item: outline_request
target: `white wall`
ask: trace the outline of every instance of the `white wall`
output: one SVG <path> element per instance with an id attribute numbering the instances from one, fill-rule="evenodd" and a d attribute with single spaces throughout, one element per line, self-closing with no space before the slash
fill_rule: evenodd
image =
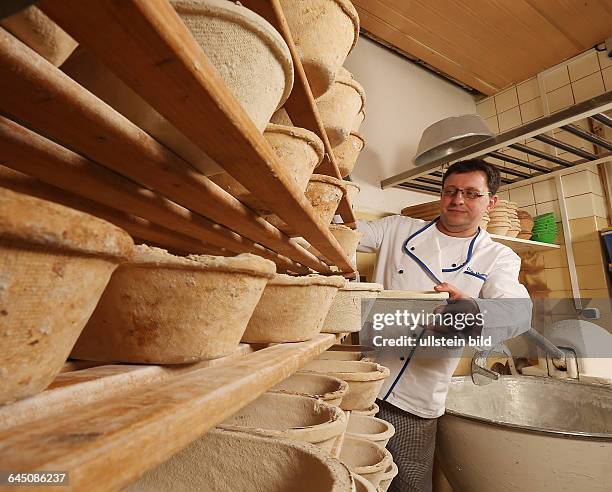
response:
<path id="1" fill-rule="evenodd" d="M 404 206 L 434 200 L 434 196 L 397 189 L 380 190 L 380 180 L 414 167 L 412 162 L 423 129 L 435 122 L 449 116 L 476 112 L 474 99 L 470 94 L 460 88 L 366 38 L 362 37 L 344 65 L 363 86 L 367 95 L 366 118 L 360 129 L 366 140 L 366 147 L 362 152 L 351 178 L 362 187 L 354 208 L 365 211 L 398 213 Z"/>

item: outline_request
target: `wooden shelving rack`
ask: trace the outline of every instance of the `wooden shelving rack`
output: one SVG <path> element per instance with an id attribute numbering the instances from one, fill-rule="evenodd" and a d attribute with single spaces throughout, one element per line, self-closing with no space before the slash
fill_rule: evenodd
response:
<path id="1" fill-rule="evenodd" d="M 26 471 L 69 471 L 69 488 L 57 486 L 57 490 L 117 490 L 136 480 L 145 471 L 161 463 L 266 391 L 289 376 L 313 358 L 341 339 L 342 335 L 322 334 L 307 342 L 279 344 L 263 348 L 242 344 L 233 355 L 222 359 L 175 367 L 124 365 L 110 365 L 96 366 L 60 374 L 50 388 L 38 395 L 0 408 L 0 469 Z M 1 486 L 0 490 L 13 490 Z"/>
<path id="2" fill-rule="evenodd" d="M 36 5 L 119 77 L 174 126 L 258 198 L 263 204 L 329 259 L 326 264 L 194 169 L 187 163 L 1 28 L 0 35 L 0 186 L 48 199 L 104 218 L 127 230 L 133 237 L 181 253 L 223 254 L 254 253 L 274 261 L 280 272 L 333 274 L 332 266 L 349 278 L 356 273 L 326 224 L 318 222 L 305 196 L 295 190 L 270 146 L 224 84 L 203 52 L 167 0 L 43 0 Z M 105 490 L 122 488 L 181 449 L 343 338 L 339 335 L 321 334 L 311 341 L 267 346 L 241 345 L 233 355 L 217 360 L 175 367 L 70 363 L 44 393 L 0 408 L 0 469 L 26 471 L 69 471 L 69 490 Z M 242 2 L 270 21 L 286 39 L 294 58 L 295 84 L 286 108 L 293 122 L 316 133 L 324 142 L 327 156 L 315 172 L 341 177 L 278 0 L 247 0 Z M 345 197 L 338 210 L 346 225 L 354 227 L 355 219 L 349 202 Z"/>
<path id="3" fill-rule="evenodd" d="M 216 254 L 254 253 L 275 261 L 280 271 L 333 273 L 330 267 L 208 179 L 124 117 L 4 31 L 0 35 L 0 112 L 0 142 L 5 150 L 0 185 L 26 191 L 96 214 L 121 226 L 137 238 L 150 241 L 180 252 L 208 252 Z M 41 1 L 38 6 L 196 145 L 250 191 L 275 214 L 309 242 L 348 278 L 355 275 L 352 266 L 328 228 L 316 219 L 306 198 L 295 190 L 271 148 L 217 74 L 213 66 L 167 0 L 93 1 L 68 0 L 63 2 Z M 316 171 L 339 177 L 335 161 L 278 1 L 247 1 L 282 32 L 295 56 L 296 83 L 287 108 L 294 122 L 316 132 L 326 144 L 326 158 Z M 347 225 L 356 222 L 346 197 L 338 210 Z M 10 173 L 6 168 L 28 175 Z"/>

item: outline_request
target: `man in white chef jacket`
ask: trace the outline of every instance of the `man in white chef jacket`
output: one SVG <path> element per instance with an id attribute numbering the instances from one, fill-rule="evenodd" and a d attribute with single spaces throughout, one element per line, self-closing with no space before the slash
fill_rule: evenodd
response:
<path id="1" fill-rule="evenodd" d="M 484 325 L 478 328 L 478 334 L 491 336 L 495 344 L 518 335 L 530 328 L 531 320 L 531 303 L 527 290 L 518 281 L 521 259 L 510 248 L 495 242 L 479 226 L 482 216 L 495 207 L 500 179 L 499 171 L 479 158 L 456 163 L 449 167 L 443 178 L 439 219 L 430 222 L 397 215 L 374 221 L 358 221 L 358 230 L 363 234 L 358 250 L 364 252 L 377 252 L 377 258 L 372 281 L 383 284 L 386 290 L 411 290 L 447 292 L 454 309 L 475 313 L 487 312 Z M 430 491 L 437 420 L 444 412 L 448 386 L 459 359 L 455 357 L 434 358 L 421 356 L 426 350 L 418 347 L 411 352 L 409 348 L 400 358 L 398 352 L 381 350 L 378 361 L 392 371 L 379 394 L 380 417 L 393 423 L 397 431 L 388 448 L 400 470 L 389 491 Z"/>

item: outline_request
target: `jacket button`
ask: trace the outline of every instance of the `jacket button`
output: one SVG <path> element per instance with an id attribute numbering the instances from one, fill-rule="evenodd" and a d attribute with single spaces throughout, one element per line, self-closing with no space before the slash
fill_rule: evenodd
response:
<path id="1" fill-rule="evenodd" d="M 415 247 L 411 247 L 410 250 L 413 251 L 415 250 Z"/>
<path id="2" fill-rule="evenodd" d="M 456 267 L 456 264 L 454 263 L 453 262 L 452 267 Z"/>
<path id="3" fill-rule="evenodd" d="M 405 272 L 403 270 L 399 270 L 398 272 L 399 274 L 403 274 Z"/>
<path id="4" fill-rule="evenodd" d="M 405 357 L 400 357 L 400 361 L 404 361 L 405 359 Z"/>

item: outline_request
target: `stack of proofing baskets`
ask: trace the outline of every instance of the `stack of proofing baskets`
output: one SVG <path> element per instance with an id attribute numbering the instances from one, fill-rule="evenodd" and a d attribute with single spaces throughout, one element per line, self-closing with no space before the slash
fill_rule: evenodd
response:
<path id="1" fill-rule="evenodd" d="M 67 357 L 105 363 L 185 364 L 231 355 L 241 343 L 289 343 L 310 340 L 320 332 L 335 333 L 360 331 L 362 300 L 374 299 L 383 288 L 376 284 L 348 284 L 342 277 L 314 275 L 299 277 L 277 274 L 274 263 L 250 253 L 229 257 L 199 255 L 179 256 L 145 244 L 135 246 L 128 234 L 108 222 L 54 203 L 0 188 L 0 336 L 9 342 L 0 355 L 0 404 L 8 404 L 45 390 L 61 370 Z M 129 490 L 226 489 L 229 476 L 234 490 L 386 490 L 397 470 L 385 446 L 394 431 L 391 425 L 375 417 L 375 397 L 389 372 L 357 348 L 353 351 L 330 351 L 246 407 L 131 486 Z M 320 219 L 329 224 L 343 195 L 358 192 L 357 185 L 314 173 L 324 156 L 323 144 L 315 134 L 293 126 L 282 108 L 292 89 L 293 69 L 290 53 L 282 37 L 262 18 L 238 4 L 223 0 L 170 0 L 225 82 L 280 158 L 297 190 L 305 194 Z M 365 116 L 365 91 L 341 65 L 358 40 L 358 15 L 349 0 L 281 0 L 328 135 L 338 155 L 342 177 L 349 175 L 365 142 L 357 131 Z M 260 214 L 268 213 L 259 201 L 84 49 L 73 52 L 77 44 L 34 6 L 2 24 L 85 87 Z M 360 236 L 346 227 L 335 225 L 329 227 L 351 257 Z M 258 478 L 252 469 L 264 462 L 272 474 Z M 44 33 L 41 41 L 26 34 L 38 30 Z"/>

